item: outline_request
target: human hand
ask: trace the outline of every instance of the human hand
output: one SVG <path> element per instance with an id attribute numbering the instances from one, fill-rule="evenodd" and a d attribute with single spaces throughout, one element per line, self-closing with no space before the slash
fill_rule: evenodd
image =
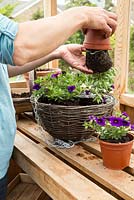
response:
<path id="1" fill-rule="evenodd" d="M 107 11 L 104 9 L 98 7 L 94 7 L 82 6 L 83 7 L 76 8 L 80 16 L 80 13 L 84 15 L 85 17 L 85 19 L 83 23 L 82 29 L 85 34 L 86 32 L 86 30 L 89 29 L 101 30 L 105 37 L 106 38 L 111 36 L 115 31 L 117 24 L 117 15 L 115 13 Z"/>
<path id="2" fill-rule="evenodd" d="M 86 59 L 82 52 L 86 50 L 82 45 L 76 44 L 67 44 L 69 45 L 64 45 L 60 46 L 57 50 L 59 55 L 60 55 L 60 58 L 64 59 L 71 67 L 81 71 L 85 73 L 89 74 L 93 73 L 93 71 L 87 68 L 85 64 L 86 63 Z"/>

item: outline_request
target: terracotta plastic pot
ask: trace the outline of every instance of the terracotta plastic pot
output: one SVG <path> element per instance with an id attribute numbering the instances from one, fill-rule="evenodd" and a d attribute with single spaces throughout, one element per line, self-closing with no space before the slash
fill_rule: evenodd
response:
<path id="1" fill-rule="evenodd" d="M 102 154 L 103 162 L 104 166 L 110 169 L 119 170 L 123 169 L 128 166 L 129 166 L 131 152 L 132 150 L 133 141 L 133 137 L 130 133 L 129 136 L 131 141 L 124 143 L 118 143 L 120 144 L 114 143 L 104 142 L 103 140 L 99 140 L 100 145 Z"/>
<path id="2" fill-rule="evenodd" d="M 85 35 L 85 38 L 83 44 L 86 49 L 90 49 L 103 50 L 110 50 L 111 48 L 110 42 L 110 38 L 105 38 L 103 33 L 101 32 L 103 31 L 93 30 L 88 29 Z"/>

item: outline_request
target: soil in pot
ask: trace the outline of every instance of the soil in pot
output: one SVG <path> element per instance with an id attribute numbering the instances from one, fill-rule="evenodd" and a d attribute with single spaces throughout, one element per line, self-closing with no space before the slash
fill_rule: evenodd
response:
<path id="1" fill-rule="evenodd" d="M 77 98 L 72 100 L 60 101 L 50 100 L 46 97 L 41 97 L 39 100 L 40 103 L 43 103 L 56 105 L 73 106 L 80 106 L 95 105 L 99 105 L 95 100 L 94 102 L 94 99 L 90 97 L 86 97 L 89 95 L 85 95 L 85 97 L 81 97 L 83 98 L 79 97 Z M 102 103 L 101 101 L 100 105 L 101 103 Z M 104 103 L 106 103 L 105 101 Z"/>
<path id="2" fill-rule="evenodd" d="M 30 93 L 28 92 L 24 92 L 20 94 L 16 93 L 11 93 L 13 99 L 14 98 L 26 98 L 30 97 Z"/>
<path id="3" fill-rule="evenodd" d="M 121 139 L 115 140 L 116 139 L 111 139 L 103 140 L 103 141 L 111 143 L 124 143 L 128 142 L 132 140 L 129 136 L 130 135 L 125 135 L 127 136 L 123 136 Z"/>
<path id="4" fill-rule="evenodd" d="M 113 63 L 109 55 L 108 50 L 102 50 L 88 49 L 86 52 L 86 66 L 91 69 L 92 69 L 94 73 L 98 73 L 97 72 L 99 73 L 104 72 L 108 70 L 112 67 Z"/>

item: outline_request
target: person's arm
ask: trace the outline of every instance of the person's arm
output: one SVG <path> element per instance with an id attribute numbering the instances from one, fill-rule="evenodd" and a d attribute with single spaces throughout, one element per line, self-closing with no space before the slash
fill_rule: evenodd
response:
<path id="1" fill-rule="evenodd" d="M 104 36 L 109 37 L 114 30 L 115 32 L 117 16 L 115 14 L 99 8 L 92 7 L 88 7 L 84 6 L 85 7 L 77 7 L 69 9 L 65 11 L 58 15 L 44 19 L 39 19 L 39 20 L 20 23 L 17 35 L 15 39 L 14 45 L 14 49 L 13 60 L 16 65 L 24 65 L 24 64 L 40 58 L 45 56 L 51 52 L 62 44 L 75 32 L 80 29 L 88 29 L 86 28 L 94 29 L 98 29 L 104 31 Z"/>
<path id="2" fill-rule="evenodd" d="M 59 52 L 55 51 L 46 56 L 36 60 L 28 63 L 22 66 L 14 66 L 8 65 L 8 71 L 9 77 L 17 76 L 18 75 L 23 74 L 30 71 L 43 65 L 44 64 L 48 63 L 48 62 L 53 60 L 56 59 L 60 58 Z"/>
<path id="3" fill-rule="evenodd" d="M 48 55 L 37 60 L 31 62 L 22 66 L 14 66 L 8 65 L 8 69 L 9 77 L 15 76 L 21 74 L 23 74 L 32 70 L 36 68 L 41 66 L 41 65 L 45 64 L 50 61 L 56 59 L 64 59 L 71 67 L 81 71 L 89 74 L 92 73 L 92 70 L 88 69 L 85 64 L 86 63 L 86 59 L 84 53 L 83 55 L 83 51 L 85 51 L 85 48 L 82 46 L 84 45 L 74 44 L 70 44 L 66 45 L 63 45 L 58 48 L 54 51 Z"/>

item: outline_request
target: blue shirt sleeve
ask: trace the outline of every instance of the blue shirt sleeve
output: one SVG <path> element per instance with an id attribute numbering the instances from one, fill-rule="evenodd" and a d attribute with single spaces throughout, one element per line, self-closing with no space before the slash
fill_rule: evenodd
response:
<path id="1" fill-rule="evenodd" d="M 5 16 L 4 16 L 0 14 L 0 61 L 1 63 L 14 65 L 13 61 L 14 45 L 14 40 L 18 31 L 18 23 L 15 22 L 11 20 Z"/>

